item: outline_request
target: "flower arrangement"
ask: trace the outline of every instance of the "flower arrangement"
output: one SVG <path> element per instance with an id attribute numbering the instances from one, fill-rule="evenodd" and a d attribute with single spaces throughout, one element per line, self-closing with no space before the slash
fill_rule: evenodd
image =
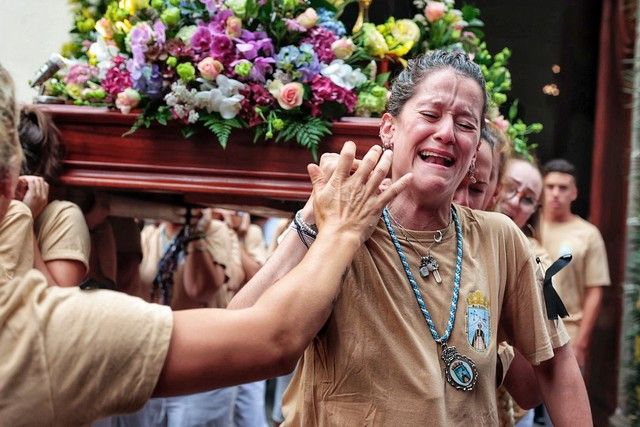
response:
<path id="1" fill-rule="evenodd" d="M 187 138 L 201 125 L 214 133 L 222 146 L 226 146 L 231 130 L 238 128 L 252 128 L 255 139 L 295 140 L 316 154 L 319 141 L 330 132 L 330 121 L 345 115 L 376 116 L 384 112 L 388 95 L 386 84 L 390 74 L 385 68 L 390 61 L 397 68 L 404 66 L 408 58 L 433 48 L 457 48 L 466 50 L 483 69 L 492 103 L 491 119 L 504 125 L 518 150 L 528 151 L 527 135 L 540 130 L 540 125 L 526 125 L 516 119 L 517 103 L 511 107 L 508 121 L 499 114 L 499 107 L 506 102 L 512 81 L 506 63 L 510 54 L 507 48 L 494 56 L 489 53 L 484 42 L 478 10 L 470 6 L 455 10 L 453 0 L 437 1 L 414 0 L 421 12 L 412 19 L 395 19 L 391 16 L 384 24 L 365 23 L 357 33 L 350 36 L 338 17 L 349 0 L 71 0 L 75 18 L 71 41 L 62 48 L 63 55 L 72 59 L 67 67 L 44 84 L 45 94 L 62 97 L 79 105 L 108 105 L 127 113 L 136 108 L 144 108 L 131 131 L 157 123 L 164 125 L 171 121 L 180 123 Z"/>

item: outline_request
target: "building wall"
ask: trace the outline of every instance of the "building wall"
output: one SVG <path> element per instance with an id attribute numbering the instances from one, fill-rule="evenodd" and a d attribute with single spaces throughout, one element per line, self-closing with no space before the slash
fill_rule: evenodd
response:
<path id="1" fill-rule="evenodd" d="M 62 44 L 68 40 L 68 34 L 72 21 L 70 7 L 67 0 L 5 0 L 0 2 L 0 26 L 3 35 L 0 39 L 0 63 L 9 70 L 15 80 L 18 100 L 29 103 L 37 92 L 29 87 L 28 82 L 43 63 L 47 60 L 51 53 L 59 51 Z"/>

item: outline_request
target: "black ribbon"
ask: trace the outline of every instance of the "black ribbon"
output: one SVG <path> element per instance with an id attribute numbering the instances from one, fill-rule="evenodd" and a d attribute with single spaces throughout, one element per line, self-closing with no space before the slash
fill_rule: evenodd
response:
<path id="1" fill-rule="evenodd" d="M 180 257 L 185 248 L 185 242 L 187 238 L 187 227 L 183 227 L 166 249 L 159 262 L 158 271 L 153 281 L 152 299 L 154 298 L 156 290 L 160 290 L 162 298 L 161 303 L 165 305 L 171 305 L 172 290 L 174 279 L 174 273 L 177 269 Z"/>
<path id="2" fill-rule="evenodd" d="M 559 258 L 546 270 L 543 285 L 543 291 L 548 320 L 554 320 L 561 318 L 568 317 L 569 315 L 564 304 L 554 288 L 552 281 L 553 276 L 559 272 L 571 262 L 572 258 L 572 254 L 566 254 Z"/>

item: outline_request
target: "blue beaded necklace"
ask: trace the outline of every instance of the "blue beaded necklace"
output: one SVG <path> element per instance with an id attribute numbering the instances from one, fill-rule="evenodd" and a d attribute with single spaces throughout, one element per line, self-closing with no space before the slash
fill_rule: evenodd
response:
<path id="1" fill-rule="evenodd" d="M 390 215 L 386 206 L 383 211 L 383 220 L 388 231 L 420 309 L 434 340 L 442 346 L 442 358 L 445 364 L 445 375 L 449 383 L 459 390 L 468 391 L 472 390 L 477 381 L 478 374 L 474 362 L 469 358 L 458 353 L 455 347 L 446 345 L 454 326 L 460 289 L 463 252 L 463 238 L 461 226 L 456 210 L 452 205 L 451 210 L 456 232 L 456 262 L 453 289 L 448 321 L 445 330 L 441 336 L 437 332 L 435 325 L 427 308 L 424 299 L 417 283 L 411 271 L 406 255 L 402 249 L 396 234 L 390 221 Z"/>

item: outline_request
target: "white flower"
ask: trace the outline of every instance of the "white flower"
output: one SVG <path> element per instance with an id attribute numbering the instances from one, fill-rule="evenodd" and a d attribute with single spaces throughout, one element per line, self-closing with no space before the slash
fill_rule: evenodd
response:
<path id="1" fill-rule="evenodd" d="M 233 95 L 238 94 L 239 90 L 244 89 L 245 85 L 237 80 L 231 79 L 221 74 L 216 77 L 216 83 L 220 89 L 222 94 L 226 97 L 232 96 Z"/>
<path id="2" fill-rule="evenodd" d="M 100 80 L 104 79 L 108 70 L 113 66 L 113 58 L 118 55 L 119 51 L 118 47 L 112 42 L 108 42 L 101 36 L 99 36 L 96 42 L 92 43 L 89 49 L 89 53 L 95 56 L 96 62 L 96 66 L 98 69 L 98 76 Z"/>
<path id="3" fill-rule="evenodd" d="M 228 78 L 222 75 L 218 75 L 216 79 L 217 88 L 210 83 L 201 85 L 210 90 L 203 90 L 196 93 L 193 101 L 195 108 L 208 110 L 206 112 L 217 112 L 225 119 L 230 119 L 235 117 L 239 112 L 241 108 L 240 102 L 244 99 L 244 96 L 238 93 L 245 86 L 241 82 Z"/>
<path id="4" fill-rule="evenodd" d="M 331 62 L 333 63 L 321 69 L 321 74 L 330 79 L 335 84 L 348 90 L 351 90 L 365 83 L 367 79 L 360 69 L 353 69 L 350 65 L 345 64 L 343 60 L 337 59 Z"/>

